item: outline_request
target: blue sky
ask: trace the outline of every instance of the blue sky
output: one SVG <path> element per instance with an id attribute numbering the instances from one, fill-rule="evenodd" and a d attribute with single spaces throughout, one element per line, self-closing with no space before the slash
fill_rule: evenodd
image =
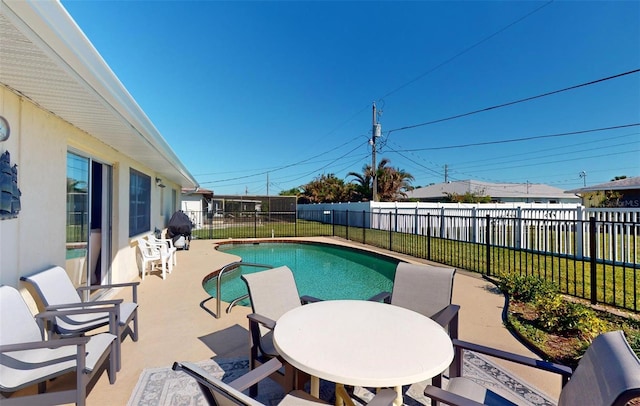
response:
<path id="1" fill-rule="evenodd" d="M 306 183 L 325 172 L 344 178 L 371 163 L 372 102 L 378 107 L 382 134 L 377 140 L 377 160 L 388 158 L 391 165 L 415 175 L 414 187 L 441 182 L 447 180 L 473 179 L 490 182 L 543 183 L 565 189 L 605 182 L 619 175 L 640 177 L 640 73 L 634 73 L 571 90 L 432 124 L 425 124 L 640 69 L 640 1 L 413 1 L 409 2 L 275 1 L 63 1 L 64 6 L 199 183 L 217 194 L 274 194 Z M 622 126 L 628 127 L 569 135 L 562 134 Z"/>

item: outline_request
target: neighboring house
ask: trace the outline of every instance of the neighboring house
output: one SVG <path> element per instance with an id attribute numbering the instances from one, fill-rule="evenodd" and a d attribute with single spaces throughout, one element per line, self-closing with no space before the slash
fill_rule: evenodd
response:
<path id="1" fill-rule="evenodd" d="M 598 203 L 603 201 L 611 207 L 620 208 L 640 208 L 640 177 L 631 177 L 618 180 L 572 190 L 566 191 L 566 193 L 571 193 L 576 194 L 583 198 L 589 199 L 594 197 L 594 195 L 598 197 Z M 592 206 L 592 204 L 588 201 L 582 203 L 586 206 Z M 605 195 L 609 193 L 609 198 Z"/>
<path id="2" fill-rule="evenodd" d="M 411 191 L 407 192 L 407 199 L 425 202 L 443 202 L 447 201 L 447 194 L 465 195 L 466 194 L 474 194 L 478 196 L 491 196 L 491 202 L 504 203 L 522 202 L 523 203 L 580 203 L 580 198 L 569 196 L 561 189 L 542 184 L 524 183 L 491 183 L 471 180 L 458 181 L 436 184 L 418 188 Z"/>
<path id="3" fill-rule="evenodd" d="M 189 215 L 192 222 L 196 228 L 201 228 L 206 217 L 206 215 L 213 215 L 213 196 L 214 194 L 212 190 L 198 188 L 196 189 L 182 189 L 181 206 L 181 210 Z"/>
<path id="4" fill-rule="evenodd" d="M 180 189 L 199 187 L 196 181 L 70 16 L 59 1 L 26 1 L 0 0 L 0 114 L 10 124 L 10 137 L 0 143 L 3 169 L 12 168 L 16 182 L 8 183 L 8 174 L 2 176 L 2 202 L 12 201 L 11 206 L 3 203 L 0 208 L 0 283 L 20 287 L 19 278 L 54 265 L 64 266 L 77 284 L 123 282 L 136 279 L 139 273 L 135 238 L 163 228 L 173 212 L 180 208 Z"/>

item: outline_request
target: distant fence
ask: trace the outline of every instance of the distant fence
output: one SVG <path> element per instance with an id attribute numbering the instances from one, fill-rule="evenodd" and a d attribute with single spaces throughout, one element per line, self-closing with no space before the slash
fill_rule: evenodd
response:
<path id="1" fill-rule="evenodd" d="M 317 205 L 311 205 L 294 212 L 262 213 L 258 212 L 226 213 L 222 216 L 204 221 L 202 229 L 194 231 L 196 238 L 259 238 L 301 236 L 336 236 L 401 253 L 493 276 L 509 273 L 537 275 L 555 283 L 563 293 L 587 299 L 594 303 L 603 303 L 638 312 L 640 305 L 639 290 L 640 286 L 640 218 L 638 213 L 619 209 L 596 212 L 577 207 L 556 210 L 523 208 L 501 209 L 464 208 L 452 211 L 445 208 L 427 209 L 408 211 L 400 207 L 378 207 L 371 210 L 349 210 L 361 208 L 355 205 L 334 205 L 342 207 L 330 210 L 326 208 L 311 210 Z M 200 215 L 194 212 L 190 216 Z"/>

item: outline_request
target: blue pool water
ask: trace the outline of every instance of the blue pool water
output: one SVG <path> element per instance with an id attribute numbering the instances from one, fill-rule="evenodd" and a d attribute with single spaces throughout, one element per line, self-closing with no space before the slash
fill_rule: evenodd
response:
<path id="1" fill-rule="evenodd" d="M 323 244 L 297 243 L 262 243 L 258 244 L 225 244 L 218 247 L 219 251 L 239 255 L 244 262 L 264 264 L 275 267 L 285 265 L 289 267 L 293 272 L 300 295 L 310 295 L 324 300 L 343 299 L 358 299 L 365 300 L 382 291 L 391 291 L 395 270 L 398 260 L 359 250 Z M 247 293 L 246 285 L 240 278 L 240 272 L 232 272 L 228 278 L 223 278 L 222 293 L 222 300 L 228 302 Z M 215 278 L 205 282 L 204 288 L 212 297 L 216 296 Z M 241 273 L 261 272 L 265 268 L 241 267 Z M 248 300 L 238 304 L 248 305 Z"/>

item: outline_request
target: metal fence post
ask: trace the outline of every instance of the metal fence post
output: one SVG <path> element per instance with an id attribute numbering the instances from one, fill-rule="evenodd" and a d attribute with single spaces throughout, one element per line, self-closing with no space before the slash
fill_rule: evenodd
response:
<path id="1" fill-rule="evenodd" d="M 486 266 L 487 276 L 491 276 L 491 245 L 490 241 L 491 233 L 490 225 L 491 225 L 490 215 L 486 214 L 486 221 L 485 228 L 486 226 L 485 235 L 486 242 L 485 240 L 486 254 Z"/>
<path id="2" fill-rule="evenodd" d="M 589 219 L 589 242 L 590 250 L 589 254 L 590 260 L 590 284 L 591 290 L 590 297 L 592 305 L 597 303 L 597 256 L 596 252 L 597 252 L 596 246 L 597 242 L 596 227 L 596 218 L 592 216 Z M 604 266 L 603 271 L 604 273 Z"/>
<path id="3" fill-rule="evenodd" d="M 257 238 L 257 227 L 258 217 L 258 213 L 256 210 L 254 213 L 254 238 Z"/>
<path id="4" fill-rule="evenodd" d="M 389 211 L 389 248 L 387 248 L 391 251 L 393 251 L 392 248 L 392 235 L 393 231 L 391 226 L 393 213 L 392 211 Z"/>
<path id="5" fill-rule="evenodd" d="M 335 209 L 331 211 L 331 215 L 332 231 L 332 236 L 335 236 Z"/>
<path id="6" fill-rule="evenodd" d="M 346 217 L 345 222 L 346 220 L 346 226 L 345 237 L 348 241 L 349 239 L 349 212 L 348 208 L 345 212 Z"/>
<path id="7" fill-rule="evenodd" d="M 367 211 L 363 210 L 362 221 L 362 243 L 365 244 L 366 244 L 366 212 Z"/>
<path id="8" fill-rule="evenodd" d="M 431 260 L 431 214 L 427 212 L 427 260 Z"/>

